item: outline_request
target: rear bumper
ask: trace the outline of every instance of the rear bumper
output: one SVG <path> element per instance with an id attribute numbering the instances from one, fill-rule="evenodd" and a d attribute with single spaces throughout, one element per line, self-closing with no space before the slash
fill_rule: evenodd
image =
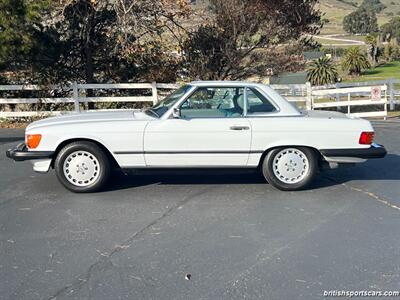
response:
<path id="1" fill-rule="evenodd" d="M 25 144 L 26 143 L 21 143 L 13 148 L 6 151 L 6 155 L 7 157 L 16 161 L 35 160 L 45 159 L 52 158 L 55 152 L 51 151 L 29 151 Z"/>
<path id="2" fill-rule="evenodd" d="M 320 150 L 321 154 L 325 157 L 334 159 L 347 158 L 366 159 L 370 159 L 381 158 L 385 157 L 387 153 L 386 149 L 381 145 L 373 143 L 369 148 L 342 149 L 328 149 Z"/>

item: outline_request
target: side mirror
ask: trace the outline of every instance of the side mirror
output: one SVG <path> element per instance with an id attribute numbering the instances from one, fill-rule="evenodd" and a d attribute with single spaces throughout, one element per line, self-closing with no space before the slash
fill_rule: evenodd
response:
<path id="1" fill-rule="evenodd" d="M 174 107 L 173 112 L 172 114 L 173 118 L 177 119 L 181 118 L 180 108 L 179 110 L 179 108 L 175 108 Z"/>

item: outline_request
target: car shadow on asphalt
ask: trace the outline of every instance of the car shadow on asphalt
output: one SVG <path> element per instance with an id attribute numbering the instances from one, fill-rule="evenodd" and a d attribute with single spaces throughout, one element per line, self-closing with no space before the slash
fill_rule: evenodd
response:
<path id="1" fill-rule="evenodd" d="M 316 188 L 329 186 L 346 183 L 352 181 L 375 181 L 396 180 L 400 180 L 400 156 L 395 154 L 388 154 L 384 159 L 369 160 L 364 163 L 357 164 L 353 167 L 330 170 L 323 171 L 319 176 L 320 177 L 327 180 L 316 180 L 309 188 Z"/>
<path id="2" fill-rule="evenodd" d="M 176 170 L 172 169 L 165 169 L 159 170 L 153 169 L 151 170 L 142 170 L 131 173 L 116 172 L 112 177 L 108 185 L 104 191 L 113 191 L 144 186 L 155 184 L 166 185 L 190 185 L 247 184 L 267 184 L 260 171 L 251 169 L 202 169 L 198 170 L 194 169 L 180 169 Z M 336 185 L 355 180 L 359 181 L 378 180 L 400 180 L 400 156 L 395 154 L 388 154 L 384 159 L 370 160 L 364 163 L 358 164 L 353 167 L 322 171 L 311 184 L 308 189 L 317 189 Z"/>
<path id="3" fill-rule="evenodd" d="M 108 185 L 104 191 L 112 191 L 156 184 L 173 185 L 202 185 L 235 184 L 265 184 L 265 180 L 262 175 L 258 170 L 247 170 L 239 169 L 241 170 L 228 169 L 230 170 L 202 169 L 198 170 L 194 169 L 186 170 L 182 169 L 154 170 L 141 170 L 137 172 L 127 172 L 129 173 L 118 172 L 114 173 Z"/>

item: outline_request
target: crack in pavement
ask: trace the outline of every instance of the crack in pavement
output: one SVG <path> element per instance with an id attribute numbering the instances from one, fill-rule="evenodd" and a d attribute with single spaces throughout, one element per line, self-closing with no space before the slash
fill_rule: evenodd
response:
<path id="1" fill-rule="evenodd" d="M 243 280 L 261 263 L 267 263 L 272 261 L 273 257 L 279 254 L 289 248 L 300 239 L 302 239 L 316 230 L 319 226 L 328 222 L 326 219 L 325 221 L 310 229 L 306 232 L 299 236 L 299 238 L 295 240 L 289 242 L 271 253 L 265 258 L 266 254 L 264 251 L 257 255 L 257 259 L 255 263 L 248 267 L 244 270 L 237 274 L 234 279 L 230 280 L 225 283 L 225 286 L 227 286 L 224 291 L 224 295 L 228 294 L 231 288 L 235 288 Z M 330 181 L 340 185 L 346 188 L 357 192 L 362 193 L 393 209 L 400 210 L 400 207 L 394 204 L 393 204 L 372 192 L 343 183 L 336 180 L 327 176 L 321 176 Z M 343 208 L 335 212 L 334 216 L 339 214 L 345 209 Z"/>
<path id="2" fill-rule="evenodd" d="M 400 211 L 400 207 L 386 200 L 375 193 L 369 191 L 364 189 L 355 187 L 345 183 L 342 183 L 334 179 L 327 176 L 322 176 L 326 179 L 337 184 L 339 184 L 353 191 L 354 191 L 365 194 L 366 195 L 389 207 Z"/>
<path id="3" fill-rule="evenodd" d="M 318 230 L 322 225 L 326 224 L 331 221 L 331 219 L 342 213 L 346 210 L 347 206 L 343 205 L 344 206 L 338 208 L 335 212 L 325 219 L 319 222 L 305 231 L 294 239 L 288 242 L 280 247 L 269 253 L 265 249 L 258 254 L 257 254 L 255 262 L 240 272 L 235 275 L 232 279 L 225 282 L 224 284 L 223 293 L 225 296 L 229 296 L 231 290 L 237 288 L 256 268 L 261 264 L 267 264 L 273 261 L 275 257 L 284 251 L 291 248 L 291 246 L 304 239 L 309 235 Z M 220 288 L 218 287 L 212 292 L 214 293 Z M 232 296 L 228 298 L 233 298 Z"/>
<path id="4" fill-rule="evenodd" d="M 150 223 L 135 233 L 121 244 L 115 246 L 112 250 L 108 252 L 110 254 L 101 254 L 98 260 L 89 266 L 88 270 L 85 275 L 86 276 L 80 277 L 80 276 L 70 284 L 60 289 L 53 295 L 48 298 L 50 300 L 54 300 L 61 296 L 65 296 L 79 290 L 88 283 L 94 273 L 99 273 L 104 270 L 106 270 L 111 264 L 112 266 L 111 258 L 114 254 L 118 253 L 130 247 L 130 246 L 137 238 L 143 234 L 149 229 L 165 218 L 172 215 L 175 211 L 187 203 L 191 200 L 207 192 L 211 189 L 215 189 L 216 187 L 207 187 L 187 196 L 182 200 L 173 205 L 159 217 L 154 220 Z"/>

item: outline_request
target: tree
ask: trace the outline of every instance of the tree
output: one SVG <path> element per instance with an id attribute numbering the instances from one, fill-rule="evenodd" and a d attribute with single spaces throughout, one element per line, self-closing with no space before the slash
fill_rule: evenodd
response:
<path id="1" fill-rule="evenodd" d="M 136 68 L 141 78 L 150 81 L 163 81 L 168 82 L 175 81 L 181 65 L 181 60 L 178 54 L 187 31 L 183 24 L 192 12 L 188 1 L 184 0 L 159 0 L 155 1 L 141 0 L 120 0 L 114 2 L 114 9 L 117 15 L 117 23 L 115 27 L 115 33 L 117 37 L 117 45 L 123 58 L 127 59 L 130 64 Z"/>
<path id="2" fill-rule="evenodd" d="M 348 74 L 350 75 L 354 75 L 358 76 L 360 75 L 362 70 L 370 68 L 370 64 L 366 56 L 361 50 L 359 47 L 350 47 L 346 52 L 343 58 L 342 59 L 342 68 L 350 73 Z"/>
<path id="3" fill-rule="evenodd" d="M 32 82 L 42 83 L 76 81 L 89 83 L 111 81 L 140 81 L 159 80 L 174 81 L 179 63 L 170 46 L 176 38 L 174 34 L 179 33 L 180 19 L 188 14 L 187 3 L 181 0 L 159 0 L 155 1 L 139 0 L 37 0 L 0 0 L 0 66 L 7 72 L 14 64 L 16 71 L 24 73 L 24 78 Z"/>
<path id="4" fill-rule="evenodd" d="M 355 11 L 344 17 L 343 22 L 343 29 L 347 32 L 353 34 L 368 34 L 378 32 L 379 28 L 378 27 L 376 14 L 373 10 L 362 7 Z"/>
<path id="5" fill-rule="evenodd" d="M 390 44 L 392 43 L 387 43 L 384 48 L 384 52 L 383 54 L 386 61 L 393 61 L 400 60 L 400 47 L 396 45 Z"/>
<path id="6" fill-rule="evenodd" d="M 12 65 L 25 81 L 45 84 L 75 81 L 87 83 L 118 81 L 175 81 L 178 75 L 185 74 L 190 78 L 219 79 L 237 79 L 299 69 L 304 66 L 302 51 L 306 47 L 316 47 L 310 36 L 318 32 L 321 26 L 321 14 L 316 8 L 317 0 L 211 0 L 206 17 L 200 20 L 192 12 L 187 0 L 37 0 L 0 0 L 0 67 L 9 72 Z M 186 21 L 190 14 L 190 22 Z"/>
<path id="7" fill-rule="evenodd" d="M 327 57 L 322 57 L 310 63 L 307 69 L 307 78 L 309 82 L 313 85 L 323 85 L 337 82 L 338 78 L 338 72 L 336 68 L 333 64 L 331 59 Z"/>
<path id="8" fill-rule="evenodd" d="M 108 1 L 100 1 L 79 0 L 75 1 L 69 1 L 58 9 L 59 16 L 51 16 L 58 19 L 54 27 L 58 28 L 57 32 L 62 38 L 62 44 L 63 52 L 57 65 L 60 69 L 57 70 L 57 74 L 62 76 L 59 80 L 65 79 L 82 81 L 88 83 L 94 83 L 104 74 L 109 73 L 109 70 L 116 70 L 118 62 L 118 54 L 115 50 L 115 39 L 109 33 L 109 27 L 116 22 L 116 15 Z"/>
<path id="9" fill-rule="evenodd" d="M 367 45 L 367 50 L 368 58 L 372 66 L 376 66 L 375 65 L 378 61 L 378 52 L 377 41 L 377 37 L 378 36 L 369 34 L 365 37 L 365 41 Z"/>
<path id="10" fill-rule="evenodd" d="M 254 75 L 265 75 L 286 70 L 295 70 L 302 66 L 301 54 L 303 46 L 309 43 L 311 39 L 301 39 L 306 34 L 316 34 L 320 27 L 320 12 L 315 8 L 316 0 L 210 0 L 210 21 L 189 33 L 189 37 L 183 42 L 184 65 L 189 78 L 204 79 L 234 79 L 247 78 Z"/>
<path id="11" fill-rule="evenodd" d="M 394 40 L 398 42 L 396 43 L 400 43 L 400 17 L 394 17 L 387 23 L 382 26 L 381 30 L 384 41 L 388 41 Z"/>
<path id="12" fill-rule="evenodd" d="M 37 49 L 43 46 L 46 39 L 43 35 L 44 26 L 41 23 L 41 17 L 44 11 L 49 8 L 50 0 L 29 1 L 23 0 L 0 0 L 0 71 L 17 72 L 26 69 L 25 67 L 28 62 L 35 59 L 34 54 Z M 38 39 L 40 37 L 44 39 Z"/>
<path id="13" fill-rule="evenodd" d="M 114 29 L 118 36 L 119 45 L 123 48 L 123 51 L 127 56 L 137 51 L 138 43 L 142 48 L 146 43 L 151 49 L 156 43 L 165 42 L 168 36 L 170 41 L 175 40 L 173 44 L 176 46 L 183 40 L 183 34 L 186 34 L 186 29 L 183 27 L 182 20 L 186 19 L 192 12 L 187 0 L 160 0 L 156 1 L 140 0 L 133 1 L 131 0 L 120 0 L 118 1 L 113 1 L 114 10 L 118 21 Z M 167 36 L 163 35 L 167 32 Z"/>
<path id="14" fill-rule="evenodd" d="M 379 13 L 387 7 L 383 4 L 382 4 L 380 0 L 364 0 L 360 6 L 362 8 L 363 8 L 367 9 L 372 10 L 376 13 Z"/>

